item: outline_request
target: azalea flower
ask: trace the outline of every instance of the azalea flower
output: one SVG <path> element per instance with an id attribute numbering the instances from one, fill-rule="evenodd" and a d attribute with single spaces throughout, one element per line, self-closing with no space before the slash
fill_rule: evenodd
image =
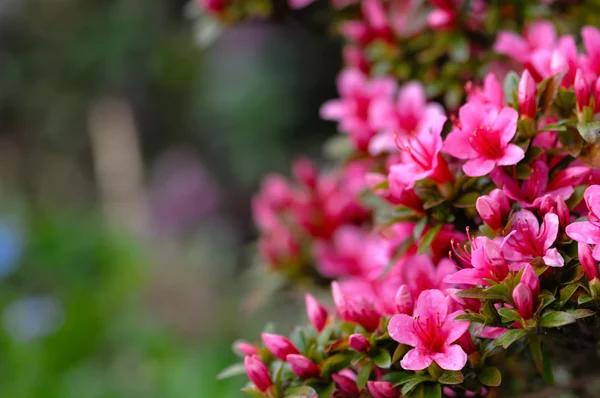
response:
<path id="1" fill-rule="evenodd" d="M 512 108 L 503 108 L 499 113 L 491 108 L 487 110 L 476 104 L 468 103 L 459 109 L 460 124 L 449 134 L 444 144 L 444 151 L 456 158 L 468 160 L 463 166 L 464 173 L 472 177 L 488 175 L 497 165 L 503 166 L 517 164 L 524 156 L 524 151 L 516 145 L 510 143 L 516 132 L 516 125 L 518 118 L 518 113 Z"/>
<path id="2" fill-rule="evenodd" d="M 472 242 L 471 248 L 472 252 L 470 259 L 470 263 L 473 268 L 466 268 L 459 270 L 453 274 L 448 275 L 444 280 L 448 283 L 457 284 L 480 285 L 488 285 L 490 284 L 486 279 L 497 282 L 502 282 L 509 273 L 509 267 L 507 262 L 504 257 L 500 248 L 495 242 L 486 237 L 476 237 Z"/>
<path id="3" fill-rule="evenodd" d="M 503 253 L 505 258 L 516 263 L 511 265 L 512 269 L 519 270 L 536 258 L 542 258 L 545 264 L 552 267 L 562 267 L 564 264 L 564 259 L 558 252 L 556 248 L 550 248 L 556 239 L 559 229 L 559 220 L 557 214 L 549 213 L 545 215 L 541 227 L 537 219 L 533 213 L 527 210 L 522 210 L 514 214 L 513 223 L 513 230 L 505 239 L 503 246 Z"/>
<path id="4" fill-rule="evenodd" d="M 400 364 L 406 370 L 423 370 L 434 362 L 444 370 L 460 370 L 466 365 L 467 355 L 459 345 L 453 343 L 461 337 L 469 328 L 469 322 L 455 322 L 454 318 L 464 312 L 458 311 L 448 314 L 448 306 L 443 293 L 438 290 L 424 290 L 419 297 L 412 317 L 405 314 L 395 315 L 390 321 L 388 328 L 389 333 L 392 338 L 400 343 L 415 347 L 406 353 Z"/>
<path id="5" fill-rule="evenodd" d="M 483 87 L 474 86 L 470 81 L 466 84 L 465 88 L 467 92 L 467 102 L 479 104 L 483 107 L 500 111 L 504 106 L 504 92 L 502 86 L 494 73 L 489 73 L 485 76 Z"/>
<path id="6" fill-rule="evenodd" d="M 348 69 L 340 73 L 337 82 L 338 89 L 341 99 L 327 101 L 321 108 L 321 116 L 325 119 L 338 121 L 340 130 L 349 134 L 356 147 L 360 150 L 367 150 L 369 142 L 376 131 L 369 122 L 369 109 L 374 100 L 385 98 L 391 98 L 396 88 L 396 81 L 391 77 L 368 79 L 363 73 L 356 69 Z"/>
<path id="7" fill-rule="evenodd" d="M 585 191 L 584 196 L 585 202 L 589 210 L 588 221 L 574 222 L 566 227 L 566 232 L 569 237 L 581 243 L 596 245 L 593 251 L 593 257 L 598 261 L 600 261 L 600 185 L 592 185 Z"/>

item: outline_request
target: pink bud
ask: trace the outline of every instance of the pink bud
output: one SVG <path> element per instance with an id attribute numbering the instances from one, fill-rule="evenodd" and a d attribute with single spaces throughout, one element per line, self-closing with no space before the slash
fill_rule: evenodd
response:
<path id="1" fill-rule="evenodd" d="M 267 366 L 255 355 L 251 356 L 246 356 L 244 360 L 244 364 L 248 377 L 256 386 L 260 391 L 264 392 L 270 388 L 273 384 Z"/>
<path id="2" fill-rule="evenodd" d="M 482 219 L 488 226 L 494 230 L 498 229 L 503 228 L 502 215 L 501 211 L 500 206 L 496 201 L 489 196 L 485 195 L 478 198 L 476 202 L 476 209 Z"/>
<path id="3" fill-rule="evenodd" d="M 521 115 L 525 117 L 534 118 L 536 114 L 536 103 L 537 87 L 535 82 L 530 73 L 525 69 L 520 80 L 518 87 L 518 99 Z"/>
<path id="4" fill-rule="evenodd" d="M 596 113 L 600 111 L 600 76 L 596 81 L 594 85 L 593 93 L 594 103 L 594 112 Z"/>
<path id="5" fill-rule="evenodd" d="M 358 395 L 360 393 L 357 386 L 355 381 L 348 377 L 338 373 L 331 376 L 340 391 L 351 396 Z"/>
<path id="6" fill-rule="evenodd" d="M 414 304 L 413 301 L 412 296 L 409 289 L 407 285 L 401 285 L 396 294 L 395 299 L 396 306 L 399 313 L 404 314 L 411 314 L 413 309 Z"/>
<path id="7" fill-rule="evenodd" d="M 531 289 L 527 285 L 523 283 L 519 283 L 513 291 L 512 296 L 516 307 L 520 315 L 525 319 L 531 319 L 533 315 L 533 295 Z"/>
<path id="8" fill-rule="evenodd" d="M 313 377 L 318 377 L 321 372 L 319 367 L 309 359 L 302 355 L 296 354 L 288 354 L 285 360 L 290 364 L 292 371 L 300 377 L 307 379 Z"/>
<path id="9" fill-rule="evenodd" d="M 310 294 L 305 294 L 305 302 L 308 318 L 311 323 L 317 331 L 321 332 L 324 328 L 327 322 L 328 314 L 327 310 Z"/>
<path id="10" fill-rule="evenodd" d="M 535 302 L 539 294 L 540 288 L 540 281 L 538 276 L 531 264 L 527 264 L 524 269 L 520 282 L 528 286 L 532 293 L 532 298 Z"/>
<path id="11" fill-rule="evenodd" d="M 560 197 L 558 197 L 557 202 L 557 213 L 559 220 L 559 224 L 562 230 L 563 230 L 567 227 L 566 226 L 570 224 L 571 217 L 570 215 L 570 211 L 563 199 Z"/>
<path id="12" fill-rule="evenodd" d="M 349 336 L 349 341 L 350 347 L 359 352 L 366 352 L 370 348 L 370 344 L 366 337 L 361 334 L 353 334 Z"/>
<path id="13" fill-rule="evenodd" d="M 282 336 L 274 334 L 263 333 L 261 336 L 264 343 L 267 349 L 276 357 L 280 359 L 285 360 L 289 354 L 299 354 L 299 352 L 290 340 Z"/>
<path id="14" fill-rule="evenodd" d="M 292 169 L 293 174 L 296 179 L 303 184 L 311 188 L 315 188 L 317 184 L 318 174 L 318 170 L 311 161 L 305 158 L 301 158 L 296 160 L 293 164 Z"/>
<path id="15" fill-rule="evenodd" d="M 596 260 L 592 257 L 592 252 L 588 244 L 580 242 L 578 244 L 578 257 L 580 262 L 589 281 L 593 280 L 595 278 L 599 278 L 598 264 Z"/>
<path id="16" fill-rule="evenodd" d="M 341 288 L 339 284 L 335 281 L 331 283 L 332 295 L 336 309 L 339 315 L 344 319 L 347 311 L 346 301 Z"/>
<path id="17" fill-rule="evenodd" d="M 257 355 L 258 353 L 258 349 L 253 345 L 246 342 L 239 342 L 234 345 L 234 349 L 238 352 L 242 354 L 244 356 L 248 356 Z"/>
<path id="18" fill-rule="evenodd" d="M 456 342 L 465 352 L 468 355 L 476 351 L 476 348 L 472 338 L 470 332 L 467 330 Z"/>
<path id="19" fill-rule="evenodd" d="M 576 97 L 577 109 L 581 112 L 585 106 L 589 105 L 590 89 L 587 82 L 586 82 L 582 72 L 579 68 L 577 71 L 575 77 L 574 86 Z"/>
<path id="20" fill-rule="evenodd" d="M 549 194 L 545 194 L 542 198 L 540 205 L 540 209 L 541 215 L 544 215 L 548 213 L 556 213 L 556 202 L 554 198 Z"/>
<path id="21" fill-rule="evenodd" d="M 503 214 L 503 215 L 507 215 L 510 211 L 511 209 L 511 205 L 509 200 L 503 190 L 499 189 L 493 189 L 489 194 L 489 196 L 493 199 L 500 205 L 500 209 Z"/>
<path id="22" fill-rule="evenodd" d="M 373 398 L 395 398 L 400 397 L 400 393 L 393 388 L 393 384 L 391 382 L 379 381 L 367 381 L 367 387 Z"/>

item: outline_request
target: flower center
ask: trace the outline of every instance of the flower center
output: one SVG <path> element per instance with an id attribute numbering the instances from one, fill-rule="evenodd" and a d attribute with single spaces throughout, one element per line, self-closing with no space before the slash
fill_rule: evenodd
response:
<path id="1" fill-rule="evenodd" d="M 502 157 L 503 153 L 500 147 L 500 142 L 496 133 L 495 135 L 490 126 L 482 126 L 477 127 L 469 139 L 470 145 L 474 150 L 490 159 L 496 159 Z"/>

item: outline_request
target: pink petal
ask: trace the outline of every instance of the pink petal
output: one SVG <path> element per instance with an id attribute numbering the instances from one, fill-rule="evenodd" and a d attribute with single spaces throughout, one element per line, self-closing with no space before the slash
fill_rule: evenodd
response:
<path id="1" fill-rule="evenodd" d="M 590 211 L 600 217 L 600 185 L 593 185 L 585 190 L 584 197 L 586 204 Z"/>
<path id="2" fill-rule="evenodd" d="M 446 277 L 444 281 L 451 284 L 462 284 L 477 285 L 481 283 L 483 278 L 486 276 L 486 272 L 479 269 L 472 268 L 468 268 L 457 271 L 453 274 Z"/>
<path id="3" fill-rule="evenodd" d="M 468 103 L 459 108 L 459 117 L 461 124 L 461 130 L 466 132 L 469 136 L 478 128 L 483 125 L 486 125 L 486 118 L 488 117 L 488 113 L 483 110 L 479 104 L 473 103 Z"/>
<path id="4" fill-rule="evenodd" d="M 550 49 L 555 46 L 556 38 L 556 31 L 553 24 L 549 21 L 541 20 L 529 26 L 527 30 L 526 37 L 529 42 L 530 46 L 537 49 L 542 48 Z"/>
<path id="5" fill-rule="evenodd" d="M 415 348 L 406 353 L 400 363 L 401 367 L 407 370 L 422 370 L 427 368 L 433 361 L 431 356 Z"/>
<path id="6" fill-rule="evenodd" d="M 310 4 L 316 0 L 289 0 L 289 4 L 291 8 L 296 9 L 302 8 Z"/>
<path id="7" fill-rule="evenodd" d="M 405 115 L 410 115 L 421 116 L 425 114 L 426 98 L 423 86 L 418 82 L 409 82 L 400 88 L 399 96 L 397 104 L 399 113 Z"/>
<path id="8" fill-rule="evenodd" d="M 519 161 L 523 159 L 525 154 L 523 149 L 518 146 L 514 144 L 508 144 L 504 152 L 504 156 L 496 162 L 497 164 L 502 166 L 509 165 L 516 165 Z"/>
<path id="9" fill-rule="evenodd" d="M 600 244 L 597 244 L 594 249 L 592 253 L 593 258 L 597 261 L 600 261 Z"/>
<path id="10" fill-rule="evenodd" d="M 344 97 L 356 95 L 356 94 L 361 92 L 366 84 L 366 79 L 364 75 L 361 71 L 357 69 L 351 68 L 352 69 L 347 69 L 341 72 L 337 79 L 337 85 L 339 93 Z"/>
<path id="11" fill-rule="evenodd" d="M 377 129 L 391 129 L 393 130 L 397 128 L 397 116 L 395 106 L 391 99 L 387 98 L 378 98 L 371 102 L 369 109 L 368 121 L 372 128 Z"/>
<path id="12" fill-rule="evenodd" d="M 321 106 L 320 110 L 320 114 L 321 118 L 328 120 L 339 120 L 345 117 L 349 112 L 348 106 L 344 101 L 340 100 L 331 100 L 326 102 Z"/>
<path id="13" fill-rule="evenodd" d="M 590 222 L 585 221 L 583 222 L 575 222 L 571 224 L 566 227 L 566 232 L 568 236 L 577 241 L 582 243 L 593 244 L 600 244 L 600 227 L 595 225 Z"/>
<path id="14" fill-rule="evenodd" d="M 463 369 L 467 361 L 467 355 L 464 351 L 460 346 L 456 344 L 444 346 L 444 352 L 440 353 L 435 353 L 431 355 L 433 359 L 442 369 L 447 370 L 453 370 L 455 371 Z"/>
<path id="15" fill-rule="evenodd" d="M 494 73 L 488 73 L 484 81 L 484 91 L 486 95 L 490 100 L 494 106 L 498 108 L 502 108 L 504 103 L 504 95 L 503 88 L 496 77 Z"/>
<path id="16" fill-rule="evenodd" d="M 564 259 L 559 253 L 556 248 L 553 248 L 546 251 L 544 256 L 543 257 L 544 263 L 547 265 L 551 267 L 560 267 L 564 266 Z"/>
<path id="17" fill-rule="evenodd" d="M 527 233 L 531 234 L 536 237 L 539 235 L 539 223 L 535 215 L 531 211 L 527 210 L 522 210 L 515 213 L 513 217 L 513 229 L 516 229 L 520 222 L 526 227 L 528 231 Z"/>
<path id="18" fill-rule="evenodd" d="M 543 246 L 544 250 L 545 250 L 552 246 L 558 235 L 559 227 L 559 220 L 557 215 L 553 213 L 547 213 L 544 217 L 543 224 L 543 228 L 544 234 L 538 238 L 543 239 Z"/>
<path id="19" fill-rule="evenodd" d="M 509 143 L 514 136 L 516 132 L 516 128 L 519 115 L 515 109 L 508 107 L 506 107 L 501 110 L 496 119 L 493 125 L 492 130 L 500 133 L 500 140 L 502 147 Z"/>
<path id="20" fill-rule="evenodd" d="M 504 31 L 500 31 L 498 34 L 497 39 L 494 45 L 494 51 L 503 54 L 507 55 L 524 64 L 527 61 L 529 50 L 527 43 L 518 35 L 512 32 Z"/>
<path id="21" fill-rule="evenodd" d="M 443 151 L 458 159 L 469 159 L 478 155 L 478 154 L 471 146 L 469 142 L 469 138 L 472 134 L 472 131 L 467 133 L 466 130 L 453 130 L 447 137 L 443 145 Z"/>
<path id="22" fill-rule="evenodd" d="M 448 315 L 441 327 L 441 330 L 446 333 L 446 343 L 450 344 L 454 342 L 461 337 L 464 333 L 468 331 L 471 322 L 461 321 L 455 321 L 454 318 L 465 313 L 461 309 L 460 311 L 456 311 Z"/>
<path id="23" fill-rule="evenodd" d="M 463 166 L 463 170 L 465 174 L 471 177 L 475 177 L 482 176 L 489 174 L 494 168 L 496 163 L 492 160 L 482 157 L 478 157 L 467 161 Z"/>
<path id="24" fill-rule="evenodd" d="M 383 77 L 377 78 L 372 80 L 369 86 L 369 93 L 375 98 L 391 98 L 396 90 L 397 86 L 396 79 L 389 77 Z"/>
<path id="25" fill-rule="evenodd" d="M 600 33 L 597 28 L 591 26 L 587 26 L 581 29 L 581 34 L 582 38 L 586 52 L 591 58 L 595 58 L 600 50 Z"/>
<path id="26" fill-rule="evenodd" d="M 373 137 L 369 143 L 369 152 L 372 156 L 376 156 L 380 154 L 388 152 L 391 153 L 398 152 L 398 148 L 394 139 L 393 134 L 389 134 L 388 132 L 384 132 L 376 135 L 377 136 Z"/>
<path id="27" fill-rule="evenodd" d="M 391 338 L 400 343 L 409 345 L 414 347 L 418 345 L 420 341 L 414 332 L 414 323 L 416 320 L 412 317 L 405 314 L 397 314 L 392 317 L 390 321 L 388 327 L 388 331 Z"/>
<path id="28" fill-rule="evenodd" d="M 435 317 L 439 316 L 440 319 L 444 319 L 447 315 L 447 307 L 444 293 L 436 289 L 431 289 L 429 290 L 424 290 L 419 296 L 414 311 L 414 315 L 415 317 L 419 316 L 425 318 L 430 316 Z"/>

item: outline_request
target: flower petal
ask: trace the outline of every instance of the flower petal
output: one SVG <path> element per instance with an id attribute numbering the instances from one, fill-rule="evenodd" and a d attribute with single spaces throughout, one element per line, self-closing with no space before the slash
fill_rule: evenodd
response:
<path id="1" fill-rule="evenodd" d="M 566 227 L 566 232 L 568 236 L 577 241 L 582 243 L 593 244 L 600 244 L 600 227 L 595 225 L 590 222 L 585 221 L 583 222 L 575 222 L 571 224 Z"/>
<path id="2" fill-rule="evenodd" d="M 463 170 L 465 174 L 471 177 L 475 177 L 484 176 L 490 173 L 495 167 L 496 161 L 482 157 L 478 157 L 467 161 L 463 166 Z"/>
<path id="3" fill-rule="evenodd" d="M 552 267 L 560 267 L 564 266 L 564 259 L 559 253 L 556 248 L 551 248 L 546 251 L 544 256 L 543 257 L 544 263 L 549 266 Z"/>
<path id="4" fill-rule="evenodd" d="M 453 319 L 460 315 L 464 314 L 464 311 L 460 310 L 452 313 L 448 315 L 446 319 L 440 328 L 443 333 L 446 333 L 446 339 L 445 343 L 450 344 L 454 342 L 461 337 L 464 333 L 468 331 L 471 322 L 463 321 L 456 321 Z"/>
<path id="5" fill-rule="evenodd" d="M 389 335 L 396 341 L 400 343 L 409 345 L 414 347 L 419 345 L 420 340 L 414 332 L 414 323 L 416 320 L 412 317 L 405 314 L 397 314 L 392 317 L 389 323 L 388 328 Z"/>
<path id="6" fill-rule="evenodd" d="M 467 361 L 467 355 L 464 351 L 460 346 L 456 344 L 444 346 L 444 351 L 440 353 L 435 353 L 431 355 L 433 359 L 442 369 L 446 370 L 450 370 L 457 371 L 463 369 Z"/>
<path id="7" fill-rule="evenodd" d="M 414 315 L 415 317 L 419 316 L 425 318 L 439 316 L 440 319 L 445 319 L 447 315 L 447 305 L 445 301 L 445 296 L 442 291 L 435 289 L 431 289 L 429 290 L 424 290 L 419 296 L 414 311 Z"/>
<path id="8" fill-rule="evenodd" d="M 514 165 L 524 158 L 525 154 L 524 150 L 518 146 L 514 144 L 508 144 L 504 152 L 503 158 L 498 159 L 497 164 L 502 166 L 509 165 Z"/>
<path id="9" fill-rule="evenodd" d="M 544 233 L 539 236 L 539 239 L 543 241 L 543 250 L 547 250 L 548 248 L 552 246 L 558 235 L 559 227 L 559 220 L 557 215 L 553 213 L 548 213 L 544 216 L 542 232 Z"/>
<path id="10" fill-rule="evenodd" d="M 518 113 L 514 108 L 506 107 L 501 110 L 493 124 L 492 129 L 495 133 L 500 134 L 500 140 L 501 146 L 507 145 L 512 139 L 516 133 L 516 129 L 518 117 L 519 117 Z"/>
<path id="11" fill-rule="evenodd" d="M 401 367 L 407 370 L 422 370 L 427 368 L 433 361 L 431 356 L 420 350 L 414 348 L 406 353 L 400 363 Z"/>
<path id="12" fill-rule="evenodd" d="M 446 277 L 444 281 L 451 284 L 462 284 L 477 285 L 482 282 L 482 278 L 486 277 L 486 272 L 482 270 L 473 268 L 468 268 L 466 269 L 462 269 Z"/>

